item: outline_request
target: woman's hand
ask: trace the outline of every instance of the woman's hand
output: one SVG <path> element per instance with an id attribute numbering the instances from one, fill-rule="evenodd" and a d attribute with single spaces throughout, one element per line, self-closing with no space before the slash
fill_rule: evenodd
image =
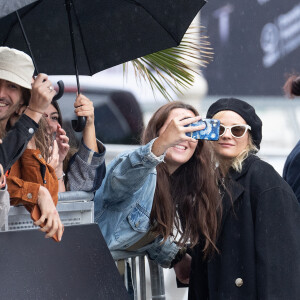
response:
<path id="1" fill-rule="evenodd" d="M 62 224 L 58 213 L 51 196 L 47 188 L 40 186 L 40 188 L 38 194 L 38 205 L 41 211 L 41 215 L 40 219 L 33 223 L 38 226 L 39 226 L 45 222 L 46 220 L 46 224 L 43 228 L 39 229 L 43 232 L 47 232 L 46 236 L 44 237 L 48 238 L 52 237 L 56 232 L 57 234 L 58 240 L 60 241 L 62 237 L 63 231 L 63 224 Z"/>
<path id="2" fill-rule="evenodd" d="M 54 139 L 53 144 L 50 148 L 52 148 L 51 151 L 51 157 L 49 159 L 48 163 L 55 171 L 55 173 L 58 169 L 59 164 L 59 160 L 58 145 L 56 139 L 55 141 Z"/>
<path id="3" fill-rule="evenodd" d="M 196 143 L 197 141 L 196 139 L 187 136 L 186 133 L 201 130 L 205 128 L 205 125 L 184 127 L 184 126 L 198 121 L 202 118 L 199 116 L 190 118 L 190 115 L 181 114 L 183 115 L 178 116 L 171 120 L 165 129 L 162 128 L 162 131 L 158 137 L 153 144 L 152 149 L 152 153 L 157 156 L 161 155 L 169 148 L 179 144 L 183 142 L 191 142 Z"/>
<path id="4" fill-rule="evenodd" d="M 52 150 L 52 154 L 48 164 L 55 169 L 55 170 L 57 177 L 60 177 L 63 173 L 63 162 L 70 148 L 69 143 L 69 139 L 66 135 L 66 133 L 64 129 L 62 129 L 60 125 L 57 125 L 56 138 L 53 142 Z"/>
<path id="5" fill-rule="evenodd" d="M 94 120 L 94 109 L 93 102 L 90 100 L 85 96 L 81 94 L 79 94 L 76 99 L 75 104 L 74 102 L 76 116 L 77 114 L 78 118 L 79 116 L 86 117 L 87 119 L 86 125 L 83 131 L 83 139 L 86 146 L 90 149 L 95 152 L 99 152 L 98 146 L 97 145 L 95 129 Z"/>
<path id="6" fill-rule="evenodd" d="M 53 148 L 51 157 L 48 163 L 55 171 L 56 176 L 58 180 L 58 192 L 65 192 L 66 188 L 64 182 L 64 177 L 63 162 L 65 158 L 65 157 L 69 150 L 68 137 L 65 135 L 60 135 L 60 136 L 56 138 L 53 142 Z"/>
<path id="7" fill-rule="evenodd" d="M 190 255 L 189 254 L 185 254 L 181 261 L 174 265 L 174 269 L 176 276 L 180 282 L 185 283 L 183 284 L 188 284 L 189 282 L 190 273 L 191 269 L 191 263 L 192 259 Z"/>
<path id="8" fill-rule="evenodd" d="M 69 139 L 66 134 L 65 130 L 58 124 L 57 127 L 56 136 L 56 140 L 58 148 L 59 163 L 63 163 L 64 160 L 70 148 L 69 143 Z"/>
<path id="9" fill-rule="evenodd" d="M 86 127 L 93 126 L 94 126 L 94 109 L 93 102 L 85 96 L 83 94 L 79 94 L 76 99 L 75 104 L 74 102 L 75 112 L 78 117 L 80 116 L 85 117 L 87 118 Z"/>

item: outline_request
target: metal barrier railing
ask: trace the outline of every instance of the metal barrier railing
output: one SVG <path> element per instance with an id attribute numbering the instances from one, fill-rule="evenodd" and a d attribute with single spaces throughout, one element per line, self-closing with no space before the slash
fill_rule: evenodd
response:
<path id="1" fill-rule="evenodd" d="M 59 212 L 62 223 L 66 226 L 70 226 L 75 225 L 93 223 L 94 221 L 94 204 L 93 200 L 94 194 L 81 191 L 67 191 L 69 192 L 58 193 L 58 200 L 57 209 Z M 34 225 L 30 217 L 29 213 L 24 206 L 20 205 L 21 206 L 10 207 L 9 213 L 6 217 L 4 226 L 0 230 L 1 231 L 11 231 L 20 230 L 37 229 L 38 227 Z"/>
<path id="2" fill-rule="evenodd" d="M 110 251 L 113 257 L 117 264 L 123 261 L 124 263 L 124 274 L 122 274 L 126 288 L 134 300 L 146 300 L 146 294 L 147 288 L 146 279 L 146 270 L 145 265 L 146 261 L 145 259 L 146 253 L 123 251 Z M 163 268 L 156 263 L 149 259 L 148 259 L 150 274 L 151 295 L 152 295 L 151 299 L 159 299 L 164 300 L 166 299 L 165 292 L 164 279 Z"/>
<path id="3" fill-rule="evenodd" d="M 147 259 L 149 266 L 150 278 L 147 278 L 146 273 L 146 253 L 122 251 L 111 251 L 112 255 L 115 261 L 124 261 L 124 272 L 123 276 L 125 285 L 130 294 L 132 291 L 132 299 L 137 300 L 146 300 L 147 284 L 147 279 L 150 279 L 151 291 L 152 299 L 159 299 L 164 300 L 166 299 L 165 295 L 164 276 L 162 267 L 151 260 Z M 79 192 L 73 191 L 75 192 L 69 192 L 59 193 L 57 208 L 61 217 L 61 219 L 65 226 L 80 224 L 93 223 L 94 221 L 94 212 L 93 193 Z M 16 207 L 11 207 L 4 226 L 0 231 L 23 230 L 37 228 L 33 223 L 27 210 L 22 206 L 18 206 Z"/>

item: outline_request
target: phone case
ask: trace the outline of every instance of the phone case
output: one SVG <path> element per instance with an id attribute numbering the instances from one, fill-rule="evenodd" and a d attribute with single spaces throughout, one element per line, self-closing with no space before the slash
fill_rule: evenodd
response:
<path id="1" fill-rule="evenodd" d="M 216 119 L 203 119 L 199 121 L 186 126 L 198 126 L 203 124 L 207 125 L 206 126 L 203 130 L 186 133 L 186 135 L 195 139 L 202 139 L 214 141 L 217 141 L 219 138 L 220 121 Z"/>

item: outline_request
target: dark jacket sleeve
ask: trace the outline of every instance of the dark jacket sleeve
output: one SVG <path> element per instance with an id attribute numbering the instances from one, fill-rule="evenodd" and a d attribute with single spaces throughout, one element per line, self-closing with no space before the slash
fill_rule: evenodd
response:
<path id="1" fill-rule="evenodd" d="M 300 283 L 299 285 L 300 274 L 300 207 L 291 189 L 283 186 L 275 187 L 265 190 L 258 198 L 256 203 L 255 232 L 256 262 L 257 266 L 256 271 L 258 299 L 264 299 L 268 300 L 279 299 L 288 299 L 293 300 L 300 299 Z"/>
<path id="2" fill-rule="evenodd" d="M 2 165 L 5 172 L 13 165 L 22 154 L 26 148 L 27 144 L 31 139 L 38 127 L 38 124 L 29 117 L 27 115 L 23 114 L 15 125 L 15 126 L 10 129 L 7 133 L 0 145 L 0 162 Z"/>
<path id="3" fill-rule="evenodd" d="M 285 163 L 283 173 L 283 177 L 286 181 L 292 188 L 297 198 L 299 203 L 300 203 L 300 142 L 298 142 L 298 143 L 287 158 L 286 162 Z"/>

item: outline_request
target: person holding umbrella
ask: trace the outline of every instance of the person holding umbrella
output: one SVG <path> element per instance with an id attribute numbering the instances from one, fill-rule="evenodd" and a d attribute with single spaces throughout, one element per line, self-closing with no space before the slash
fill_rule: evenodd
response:
<path id="1" fill-rule="evenodd" d="M 11 49 L 7 47 L 0 47 L 0 132 L 4 142 L 0 146 L 0 160 L 5 173 L 21 155 L 26 148 L 28 142 L 32 138 L 38 127 L 38 123 L 42 116 L 39 112 L 43 112 L 50 104 L 55 92 L 50 81 L 48 80 L 46 75 L 39 74 L 32 86 L 31 83 L 33 73 L 31 60 L 29 56 L 22 52 L 15 49 Z M 8 121 L 10 117 L 14 115 L 21 105 L 25 94 L 29 95 L 29 90 L 31 90 L 31 96 L 29 102 L 29 108 L 21 116 L 12 129 L 10 125 Z"/>
<path id="2" fill-rule="evenodd" d="M 64 192 L 65 190 L 78 191 L 95 192 L 101 185 L 106 170 L 104 156 L 105 158 L 105 147 L 100 141 L 96 139 L 96 135 L 94 121 L 94 107 L 92 101 L 82 94 L 78 95 L 74 104 L 76 116 L 86 117 L 87 121 L 83 133 L 79 148 L 77 149 L 73 147 L 70 150 L 69 140 L 63 127 L 63 118 L 57 101 L 53 101 L 45 111 L 43 115 L 49 125 L 50 133 L 55 135 L 55 139 L 54 143 L 58 144 L 55 160 L 59 163 L 56 163 L 55 169 L 59 182 L 59 192 Z M 64 176 L 66 173 L 66 178 L 64 181 Z"/>
<path id="3" fill-rule="evenodd" d="M 220 139 L 213 146 L 218 166 L 217 170 L 221 173 L 220 190 L 223 197 L 222 201 L 223 209 L 221 224 L 216 245 L 219 250 L 209 257 L 205 258 L 201 245 L 196 247 L 192 262 L 192 270 L 190 275 L 189 300 L 249 299 L 283 299 L 296 300 L 300 299 L 300 206 L 291 188 L 269 164 L 258 158 L 255 154 L 259 150 L 262 137 L 262 122 L 251 105 L 244 101 L 233 98 L 224 98 L 217 101 L 210 106 L 207 113 L 207 118 L 220 119 Z"/>
<path id="4" fill-rule="evenodd" d="M 11 167 L 7 179 L 8 190 L 11 198 L 11 204 L 25 204 L 25 206 L 31 213 L 36 225 L 46 226 L 41 230 L 47 232 L 46 237 L 52 237 L 57 234 L 56 238 L 60 241 L 63 231 L 63 227 L 55 206 L 57 199 L 58 185 L 54 170 L 48 166 L 43 156 L 47 154 L 49 149 L 45 143 L 49 139 L 43 133 L 43 128 L 38 128 L 45 123 L 42 117 L 45 110 L 48 107 L 56 93 L 46 74 L 40 74 L 33 80 L 34 67 L 31 58 L 26 54 L 18 50 L 5 47 L 0 47 L 0 124 L 3 130 L 8 130 L 12 126 L 13 132 L 20 131 L 27 138 L 21 137 L 21 141 L 14 141 L 19 146 L 18 150 L 22 150 L 24 154 L 16 153 L 19 158 Z M 4 137 L 2 147 L 6 147 L 7 152 L 11 152 L 15 153 L 14 145 Z M 8 166 L 11 161 L 8 162 L 4 161 Z M 46 224 L 43 223 L 47 220 Z"/>
<path id="5" fill-rule="evenodd" d="M 123 153 L 114 159 L 107 167 L 107 174 L 100 188 L 96 193 L 94 200 L 95 204 L 95 221 L 99 226 L 110 250 L 118 250 L 147 252 L 149 258 L 166 268 L 174 267 L 177 277 L 183 282 L 187 282 L 189 277 L 189 265 L 192 259 L 187 252 L 186 243 L 197 244 L 199 240 L 199 232 L 203 232 L 203 253 L 207 256 L 216 250 L 216 240 L 218 228 L 218 211 L 221 203 L 217 186 L 217 181 L 211 159 L 210 145 L 207 141 L 197 140 L 187 136 L 186 133 L 202 129 L 205 126 L 187 127 L 185 126 L 201 119 L 196 109 L 189 105 L 179 102 L 172 102 L 163 106 L 156 111 L 149 122 L 142 139 L 142 146 L 132 151 Z"/>

